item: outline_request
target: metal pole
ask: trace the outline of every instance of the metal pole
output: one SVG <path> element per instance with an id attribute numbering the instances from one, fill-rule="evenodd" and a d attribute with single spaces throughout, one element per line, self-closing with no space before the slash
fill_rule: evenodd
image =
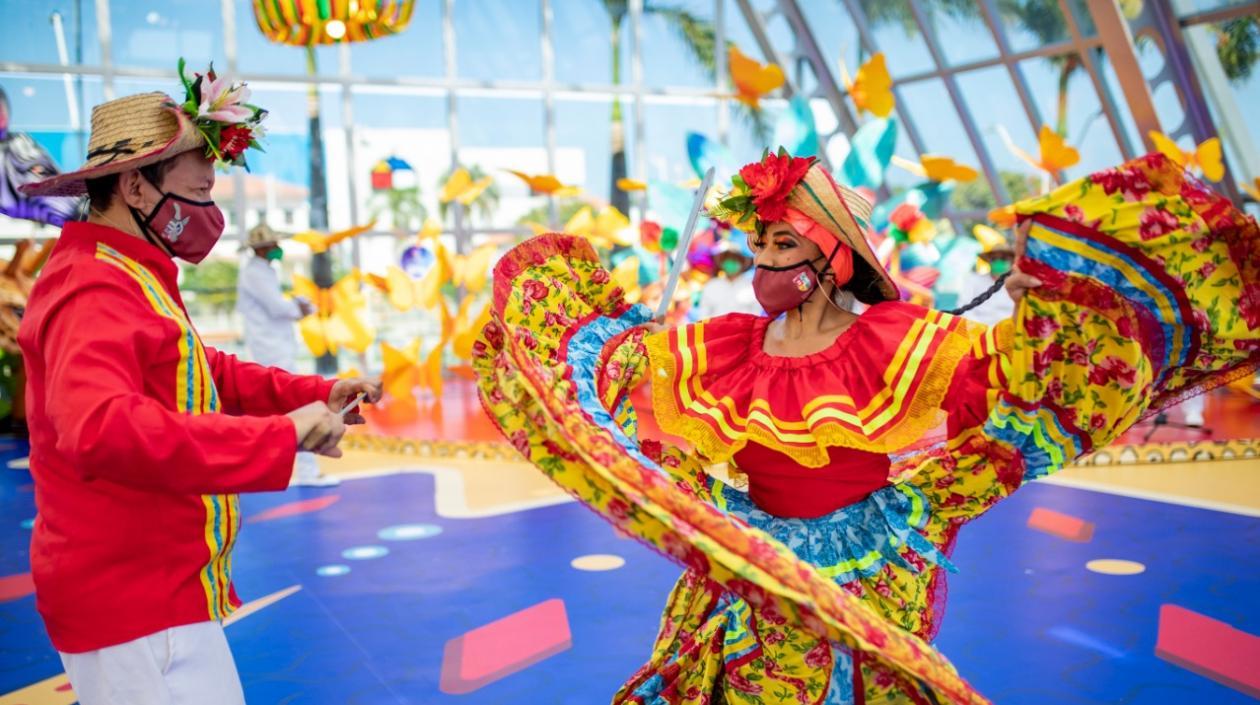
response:
<path id="1" fill-rule="evenodd" d="M 1260 175 L 1260 152 L 1247 127 L 1247 119 L 1241 110 L 1214 49 L 1213 41 L 1208 29 L 1200 26 L 1188 26 L 1183 31 L 1187 50 L 1195 59 L 1206 97 L 1210 97 L 1220 118 L 1216 126 L 1223 141 L 1232 147 L 1232 154 L 1239 162 L 1231 165 L 1233 174 L 1244 177 Z"/>
<path id="2" fill-rule="evenodd" d="M 1111 63 L 1121 87 L 1129 110 L 1135 122 L 1144 143 L 1149 139 L 1145 136 L 1151 131 L 1163 131 L 1153 103 L 1150 90 L 1138 61 L 1128 24 L 1115 0 L 1088 0 L 1088 7 L 1103 41 L 1103 47 Z M 1126 140 L 1125 157 L 1131 156 L 1133 150 Z"/>
<path id="3" fill-rule="evenodd" d="M 554 41 L 553 34 L 553 13 L 550 0 L 541 0 L 540 6 L 542 30 L 540 38 L 544 88 L 543 95 L 544 121 L 544 132 L 547 167 L 547 173 L 555 174 L 557 170 L 555 108 L 553 90 L 555 78 Z M 555 198 L 549 195 L 547 200 L 549 227 L 554 230 L 559 227 L 559 216 Z"/>
<path id="4" fill-rule="evenodd" d="M 943 84 L 962 122 L 964 130 L 980 162 L 980 166 L 998 202 L 1005 203 L 1008 199 L 1004 186 L 988 151 L 983 144 L 968 105 L 961 97 L 954 74 L 946 71 L 943 76 Z M 908 0 L 913 17 L 925 41 L 926 46 L 933 61 L 939 70 L 945 70 L 946 63 L 938 43 L 934 27 L 917 0 Z"/>
<path id="5" fill-rule="evenodd" d="M 924 143 L 914 121 L 908 112 L 902 109 L 905 104 L 899 87 L 900 81 L 894 81 L 892 90 L 897 107 L 896 112 L 899 119 L 899 126 L 904 129 L 913 149 L 917 155 L 921 155 L 927 151 Z M 858 0 L 842 0 L 851 17 L 858 32 L 860 42 L 867 52 L 872 55 L 878 51 L 878 47 L 874 39 L 874 35 Z"/>
<path id="6" fill-rule="evenodd" d="M 83 39 L 82 0 L 75 0 L 74 9 L 74 30 L 76 39 L 75 54 L 75 65 L 83 65 Z M 86 110 L 83 92 L 83 78 L 80 73 L 75 79 L 76 90 L 79 112 L 81 116 Z M 86 154 L 86 131 L 81 127 L 77 134 L 78 154 Z"/>
<path id="7" fill-rule="evenodd" d="M 75 94 L 73 78 L 71 74 L 62 74 L 71 129 L 77 131 L 81 130 L 81 118 L 78 104 Z M 64 66 L 69 66 L 69 57 L 65 37 L 64 24 L 60 12 L 54 11 L 50 17 L 54 32 L 59 61 Z"/>
<path id="8" fill-rule="evenodd" d="M 235 6 L 234 0 L 221 0 L 220 4 L 224 37 L 224 51 L 227 64 L 227 73 L 230 80 L 237 80 L 239 69 Z M 232 174 L 234 195 L 232 207 L 233 219 L 236 224 L 237 238 L 243 245 L 247 240 L 246 220 L 248 212 L 247 195 L 247 177 L 243 170 L 235 169 Z"/>
<path id="9" fill-rule="evenodd" d="M 445 73 L 448 80 L 453 82 L 457 77 L 456 35 L 453 20 L 455 0 L 445 0 L 443 7 L 443 32 Z M 459 167 L 458 113 L 455 88 L 451 87 L 447 92 L 447 105 L 448 129 L 450 140 L 450 171 Z M 467 248 L 463 208 L 457 201 L 452 201 L 451 206 L 453 220 L 456 254 L 464 254 Z"/>
<path id="10" fill-rule="evenodd" d="M 1028 120 L 1032 133 L 1037 134 L 1042 123 L 1042 119 L 1036 104 L 1031 97 L 1031 92 L 1021 67 L 1011 56 L 1010 44 L 1005 32 L 999 23 L 995 0 L 980 0 L 979 5 L 983 18 L 993 37 L 1003 64 L 1007 70 Z"/>
<path id="11" fill-rule="evenodd" d="M 645 152 L 645 114 L 642 51 L 642 26 L 643 0 L 630 0 L 629 9 L 632 37 L 632 79 L 634 88 L 635 136 L 634 152 L 635 158 L 634 173 L 637 178 L 646 180 L 647 166 Z M 640 219 L 646 219 L 646 207 L 640 203 Z"/>
<path id="12" fill-rule="evenodd" d="M 98 40 L 101 50 L 101 64 L 103 96 L 107 102 L 115 97 L 113 80 L 112 45 L 112 37 L 110 19 L 110 9 L 109 0 L 95 0 L 98 29 Z"/>
<path id="13" fill-rule="evenodd" d="M 1080 29 L 1070 6 L 1067 0 L 1059 0 L 1058 4 L 1065 20 L 1076 49 L 1095 89 L 1098 98 L 1117 145 L 1122 151 L 1126 158 L 1132 156 L 1132 150 L 1127 137 L 1112 106 L 1106 101 L 1107 90 L 1098 70 L 1094 57 L 1084 43 Z"/>
<path id="14" fill-rule="evenodd" d="M 818 83 L 818 89 L 830 104 L 839 122 L 840 129 L 849 135 L 855 134 L 857 127 L 856 118 L 846 102 L 838 81 L 820 47 L 809 23 L 796 0 L 779 0 L 779 8 L 793 30 L 797 44 L 810 67 Z M 826 162 L 825 152 L 818 156 Z"/>
<path id="15" fill-rule="evenodd" d="M 719 141 L 725 146 L 729 146 L 730 136 L 730 107 L 727 95 L 729 91 L 726 39 L 725 0 L 714 0 L 714 7 L 715 49 L 714 47 L 716 88 L 718 94 L 717 107 L 717 130 Z"/>
<path id="16" fill-rule="evenodd" d="M 313 230 L 323 232 L 328 231 L 328 222 L 325 163 L 320 114 L 319 84 L 311 82 L 308 87 L 309 168 L 310 182 L 310 225 Z M 333 286 L 332 263 L 328 252 L 312 255 L 312 273 L 315 284 L 323 290 Z M 326 354 L 316 359 L 316 373 L 325 376 L 335 375 L 338 367 L 337 356 L 333 354 Z M 306 49 L 308 75 L 313 78 L 317 73 L 315 48 L 309 45 Z"/>
<path id="17" fill-rule="evenodd" d="M 355 142 L 352 92 L 347 85 L 341 88 L 343 133 L 345 137 L 346 174 L 349 203 L 348 211 L 351 227 L 358 226 L 360 216 L 357 189 L 357 176 L 359 175 Z M 340 76 L 347 77 L 351 75 L 351 54 L 349 45 L 345 43 L 339 45 Z M 351 261 L 355 269 L 362 269 L 360 237 L 351 239 Z"/>

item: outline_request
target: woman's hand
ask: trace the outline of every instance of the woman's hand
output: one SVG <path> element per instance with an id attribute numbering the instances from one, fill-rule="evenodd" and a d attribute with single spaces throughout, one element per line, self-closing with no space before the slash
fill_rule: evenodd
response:
<path id="1" fill-rule="evenodd" d="M 669 330 L 673 327 L 661 321 L 656 319 L 654 319 L 642 325 L 651 334 L 661 333 Z"/>
<path id="2" fill-rule="evenodd" d="M 1004 286 L 1008 294 L 1015 303 L 1017 309 L 1021 300 L 1029 290 L 1040 287 L 1043 283 L 1040 279 L 1020 271 L 1019 262 L 1025 255 L 1028 233 L 1031 226 L 1031 221 L 1025 221 L 1016 228 L 1016 239 L 1014 248 L 1016 257 L 1015 263 L 1010 274 L 1006 280 Z"/>

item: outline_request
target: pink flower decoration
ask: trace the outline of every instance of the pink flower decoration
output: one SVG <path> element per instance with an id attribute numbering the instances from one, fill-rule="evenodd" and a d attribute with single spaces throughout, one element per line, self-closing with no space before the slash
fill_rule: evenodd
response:
<path id="1" fill-rule="evenodd" d="M 201 100 L 196 118 L 226 123 L 242 123 L 253 117 L 254 111 L 244 105 L 251 95 L 250 89 L 242 83 L 231 83 L 225 78 L 214 78 L 203 76 L 201 88 Z"/>

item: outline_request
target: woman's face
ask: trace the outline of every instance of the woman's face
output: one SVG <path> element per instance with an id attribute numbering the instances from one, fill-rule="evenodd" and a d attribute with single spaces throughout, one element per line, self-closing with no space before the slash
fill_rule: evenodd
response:
<path id="1" fill-rule="evenodd" d="M 792 226 L 785 222 L 773 222 L 767 224 L 761 233 L 753 233 L 749 235 L 749 243 L 754 255 L 754 266 L 782 267 L 794 265 L 804 261 L 815 261 L 824 256 L 817 245 L 797 232 Z"/>

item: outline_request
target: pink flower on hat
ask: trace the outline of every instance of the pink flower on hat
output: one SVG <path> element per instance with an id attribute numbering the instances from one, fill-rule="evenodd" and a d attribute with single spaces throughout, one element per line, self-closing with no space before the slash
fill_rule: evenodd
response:
<path id="1" fill-rule="evenodd" d="M 219 78 L 212 73 L 203 77 L 201 89 L 201 98 L 196 119 L 205 119 L 226 123 L 242 123 L 253 117 L 254 111 L 244 105 L 251 93 L 249 88 L 243 83 L 231 83 L 225 78 Z"/>

